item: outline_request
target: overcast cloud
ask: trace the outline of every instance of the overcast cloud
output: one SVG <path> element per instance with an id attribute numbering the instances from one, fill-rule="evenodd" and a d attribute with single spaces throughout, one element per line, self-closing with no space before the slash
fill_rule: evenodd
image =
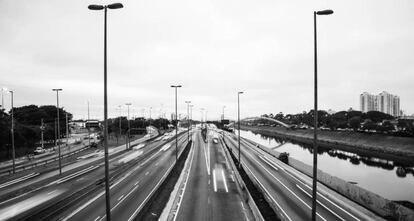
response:
<path id="1" fill-rule="evenodd" d="M 121 1 L 124 5 L 123 9 L 108 11 L 108 51 L 109 103 L 110 116 L 119 115 L 118 105 L 131 102 L 131 116 L 141 116 L 144 108 L 147 118 L 150 106 L 154 117 L 165 111 L 168 118 L 174 107 L 174 92 L 170 84 L 183 84 L 179 91 L 179 112 L 186 112 L 185 100 L 190 100 L 194 103 L 193 117 L 200 119 L 200 108 L 206 108 L 209 118 L 219 118 L 224 104 L 227 117 L 235 118 L 237 113 L 237 90 L 246 92 L 241 97 L 242 116 L 253 116 L 273 112 L 296 113 L 313 108 L 313 10 L 334 9 L 334 15 L 318 17 L 319 89 L 320 96 L 319 105 L 320 109 L 346 110 L 350 107 L 359 110 L 359 94 L 365 91 L 376 94 L 384 90 L 400 96 L 402 109 L 408 114 L 414 114 L 414 12 L 414 2 L 409 0 L 288 1 L 266 0 L 209 0 L 205 1 L 183 0 L 168 1 L 164 0 L 138 1 Z M 86 5 L 112 3 L 107 1 L 0 0 L 0 86 L 15 90 L 15 106 L 55 104 L 56 98 L 51 88 L 63 88 L 60 98 L 62 106 L 78 118 L 87 117 L 87 101 L 91 106 L 91 117 L 103 118 L 103 11 L 89 11 Z M 5 101 L 9 102 L 9 94 L 5 97 Z M 126 109 L 123 105 L 123 116 Z"/>

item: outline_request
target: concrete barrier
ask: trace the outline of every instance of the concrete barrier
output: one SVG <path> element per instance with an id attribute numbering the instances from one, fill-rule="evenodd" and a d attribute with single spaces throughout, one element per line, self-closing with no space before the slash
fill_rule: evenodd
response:
<path id="1" fill-rule="evenodd" d="M 224 142 L 223 137 L 220 141 L 224 150 L 226 157 L 235 176 L 235 178 L 237 185 L 239 193 L 244 201 L 249 207 L 252 213 L 252 214 L 256 221 L 264 221 L 264 219 L 259 210 L 254 200 L 239 173 L 228 151 L 227 146 Z"/>
<path id="2" fill-rule="evenodd" d="M 383 197 L 358 186 L 347 182 L 335 176 L 333 176 L 318 169 L 318 181 L 329 187 L 337 192 L 373 211 L 387 219 L 394 220 L 398 220 L 407 221 L 414 220 L 414 211 L 401 205 L 394 202 Z M 304 163 L 293 158 L 289 157 L 289 165 L 303 173 L 311 177 L 313 173 L 312 171 L 312 167 Z"/>

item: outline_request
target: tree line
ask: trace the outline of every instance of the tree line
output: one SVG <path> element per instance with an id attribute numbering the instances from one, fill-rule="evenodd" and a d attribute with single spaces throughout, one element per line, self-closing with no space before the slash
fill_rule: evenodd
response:
<path id="1" fill-rule="evenodd" d="M 360 111 L 351 110 L 347 111 L 341 111 L 331 114 L 323 110 L 318 110 L 318 128 L 333 130 L 344 129 L 349 129 L 355 131 L 361 131 L 391 134 L 401 136 L 414 136 L 414 125 L 412 120 L 398 119 L 388 114 L 377 111 L 371 111 L 364 113 Z M 299 127 L 314 127 L 314 110 L 307 111 L 296 114 L 284 114 L 280 112 L 276 114 L 264 114 L 262 116 L 276 119 L 285 123 L 296 125 Z"/>
<path id="2" fill-rule="evenodd" d="M 16 107 L 13 108 L 14 122 L 14 139 L 16 156 L 21 156 L 32 152 L 35 147 L 40 144 L 41 136 L 41 123 L 43 118 L 43 123 L 44 141 L 51 144 L 55 143 L 55 127 L 57 120 L 57 110 L 56 106 L 50 105 L 39 106 L 35 105 L 26 105 L 28 106 Z M 7 112 L 1 108 L 0 113 L 0 158 L 5 159 L 10 159 L 12 149 L 11 142 L 11 123 L 12 121 L 11 110 Z M 66 137 L 66 112 L 68 115 L 68 121 L 72 120 L 72 114 L 67 112 L 63 108 L 59 108 L 59 115 L 60 137 Z"/>

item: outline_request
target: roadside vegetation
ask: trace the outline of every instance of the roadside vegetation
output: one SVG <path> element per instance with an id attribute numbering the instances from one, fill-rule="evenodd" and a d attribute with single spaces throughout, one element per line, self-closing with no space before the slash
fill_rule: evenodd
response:
<path id="1" fill-rule="evenodd" d="M 342 131 L 356 131 L 368 133 L 386 134 L 396 136 L 414 137 L 414 120 L 396 118 L 390 115 L 376 111 L 370 111 L 366 113 L 359 111 L 352 110 L 346 111 L 341 111 L 331 114 L 321 109 L 318 113 L 318 126 L 321 130 Z M 294 126 L 298 129 L 303 129 L 312 128 L 314 125 L 314 111 L 310 109 L 309 113 L 305 111 L 297 114 L 284 114 L 280 112 L 277 114 L 264 114 L 261 116 L 272 118 Z M 259 126 L 276 126 L 275 124 L 265 120 L 256 120 L 254 123 Z"/>

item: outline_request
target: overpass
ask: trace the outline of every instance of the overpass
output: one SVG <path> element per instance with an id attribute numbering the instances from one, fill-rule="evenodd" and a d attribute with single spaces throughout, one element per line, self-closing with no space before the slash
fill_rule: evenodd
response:
<path id="1" fill-rule="evenodd" d="M 250 117 L 242 119 L 241 122 L 246 122 L 258 120 L 267 120 L 275 123 L 284 127 L 288 129 L 292 129 L 293 125 L 287 124 L 278 120 L 271 118 L 267 117 L 263 117 L 261 116 L 259 117 Z M 236 122 L 232 122 L 228 125 L 231 126 Z"/>

